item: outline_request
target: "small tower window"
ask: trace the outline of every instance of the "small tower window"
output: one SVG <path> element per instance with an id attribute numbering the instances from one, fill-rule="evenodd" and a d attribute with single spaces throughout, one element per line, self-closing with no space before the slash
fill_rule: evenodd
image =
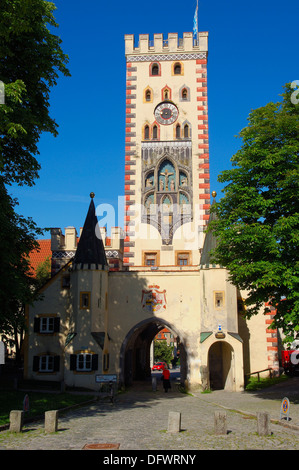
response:
<path id="1" fill-rule="evenodd" d="M 162 88 L 161 92 L 161 96 L 162 100 L 171 100 L 172 98 L 172 92 L 168 85 L 166 85 L 166 86 Z"/>
<path id="2" fill-rule="evenodd" d="M 150 69 L 150 75 L 153 76 L 159 76 L 160 74 L 160 64 L 156 63 L 152 63 L 154 64 L 151 64 Z"/>
<path id="3" fill-rule="evenodd" d="M 147 124 L 144 129 L 144 138 L 145 140 L 149 140 L 150 136 L 149 126 Z"/>
<path id="4" fill-rule="evenodd" d="M 83 309 L 89 309 L 90 307 L 90 292 L 80 292 L 80 308 Z"/>
<path id="5" fill-rule="evenodd" d="M 224 292 L 222 291 L 218 291 L 214 292 L 214 305 L 215 309 L 220 309 L 224 307 Z"/>
<path id="6" fill-rule="evenodd" d="M 186 124 L 185 123 L 184 130 L 184 138 L 188 138 L 189 136 L 189 126 Z"/>
<path id="7" fill-rule="evenodd" d="M 175 75 L 179 75 L 181 74 L 181 70 L 182 70 L 181 68 L 181 64 L 180 63 L 176 63 L 174 66 L 174 73 Z"/>
<path id="8" fill-rule="evenodd" d="M 177 124 L 176 129 L 176 139 L 180 139 L 181 135 L 181 129 L 180 124 Z"/>
<path id="9" fill-rule="evenodd" d="M 188 98 L 188 92 L 186 88 L 185 87 L 182 91 L 182 98 L 183 100 L 187 100 Z"/>
<path id="10" fill-rule="evenodd" d="M 150 90 L 146 90 L 146 95 L 145 93 L 146 99 L 146 101 L 151 101 L 151 91 Z"/>
<path id="11" fill-rule="evenodd" d="M 158 137 L 158 129 L 156 125 L 154 125 L 153 128 L 153 139 L 157 139 Z"/>

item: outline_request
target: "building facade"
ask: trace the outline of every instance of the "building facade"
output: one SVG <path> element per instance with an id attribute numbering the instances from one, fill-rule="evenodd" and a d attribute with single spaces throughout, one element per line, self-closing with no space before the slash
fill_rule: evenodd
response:
<path id="1" fill-rule="evenodd" d="M 223 388 L 235 391 L 243 391 L 245 374 L 259 370 L 278 367 L 277 357 L 276 332 L 266 332 L 268 318 L 261 314 L 248 321 L 244 321 L 242 306 L 245 293 L 239 292 L 228 280 L 226 268 L 210 264 L 210 252 L 215 242 L 212 233 L 204 234 L 210 215 L 211 194 L 210 189 L 207 84 L 208 33 L 202 31 L 194 42 L 192 33 L 184 33 L 182 39 L 176 34 L 169 34 L 167 40 L 157 33 L 151 42 L 148 35 L 140 35 L 137 46 L 133 35 L 125 35 L 126 68 L 125 204 L 124 240 L 113 240 L 115 251 L 123 249 L 122 263 L 116 271 L 108 262 L 105 236 L 97 223 L 93 194 L 80 238 L 73 254 L 42 289 L 43 298 L 27 309 L 28 331 L 25 361 L 25 377 L 61 381 L 68 385 L 97 389 L 99 377 L 114 373 L 120 386 L 150 377 L 151 342 L 160 331 L 167 327 L 179 340 L 181 380 L 189 389 Z"/>

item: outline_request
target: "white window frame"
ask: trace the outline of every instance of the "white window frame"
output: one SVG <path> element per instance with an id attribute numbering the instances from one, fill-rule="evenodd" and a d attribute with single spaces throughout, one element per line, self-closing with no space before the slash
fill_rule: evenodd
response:
<path id="1" fill-rule="evenodd" d="M 85 371 L 91 371 L 92 369 L 92 354 L 90 353 L 79 353 L 77 354 L 76 363 L 76 369 L 78 372 Z"/>
<path id="2" fill-rule="evenodd" d="M 44 356 L 40 356 L 39 363 L 39 368 L 40 372 L 53 372 L 54 370 L 54 356 L 52 355 L 42 355 Z"/>
<path id="3" fill-rule="evenodd" d="M 40 332 L 43 333 L 53 333 L 54 331 L 54 317 L 41 317 L 40 320 Z"/>

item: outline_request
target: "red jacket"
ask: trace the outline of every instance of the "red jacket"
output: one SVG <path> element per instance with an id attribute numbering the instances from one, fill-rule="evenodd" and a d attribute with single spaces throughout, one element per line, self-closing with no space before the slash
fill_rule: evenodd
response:
<path id="1" fill-rule="evenodd" d="M 163 372 L 163 378 L 165 379 L 169 379 L 170 377 L 170 371 L 168 369 L 164 369 Z"/>

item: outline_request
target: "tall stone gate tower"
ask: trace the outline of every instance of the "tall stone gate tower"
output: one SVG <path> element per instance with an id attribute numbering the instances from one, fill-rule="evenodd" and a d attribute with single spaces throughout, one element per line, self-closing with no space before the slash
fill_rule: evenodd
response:
<path id="1" fill-rule="evenodd" d="M 149 35 L 140 35 L 137 46 L 133 35 L 125 35 L 125 49 L 127 70 L 126 87 L 126 133 L 125 162 L 125 241 L 124 266 L 129 268 L 143 265 L 150 266 L 198 265 L 203 241 L 203 231 L 209 217 L 210 195 L 207 76 L 208 32 L 198 32 L 198 40 L 194 41 L 192 32 L 183 34 L 183 38 L 178 38 L 177 32 L 168 34 L 168 39 L 164 40 L 162 34 L 155 34 L 153 41 L 149 40 Z"/>

